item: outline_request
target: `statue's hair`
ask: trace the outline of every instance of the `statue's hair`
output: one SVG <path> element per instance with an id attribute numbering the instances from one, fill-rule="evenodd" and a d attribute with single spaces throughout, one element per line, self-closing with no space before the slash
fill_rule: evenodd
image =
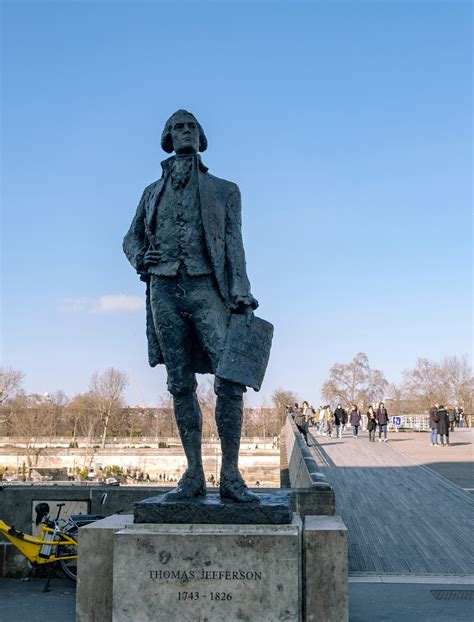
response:
<path id="1" fill-rule="evenodd" d="M 164 151 L 171 154 L 174 151 L 171 133 L 172 126 L 174 122 L 175 117 L 179 115 L 187 115 L 193 118 L 197 125 L 199 132 L 199 152 L 204 152 L 207 148 L 208 144 L 206 136 L 202 127 L 193 114 L 183 109 L 180 109 L 171 115 L 165 124 L 161 139 L 161 146 Z"/>

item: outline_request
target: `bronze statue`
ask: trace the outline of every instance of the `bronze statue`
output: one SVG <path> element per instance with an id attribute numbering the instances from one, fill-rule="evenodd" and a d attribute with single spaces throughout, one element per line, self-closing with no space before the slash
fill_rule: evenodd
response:
<path id="1" fill-rule="evenodd" d="M 188 463 L 187 470 L 176 488 L 165 496 L 166 500 L 193 498 L 207 493 L 201 453 L 202 417 L 196 394 L 196 373 L 216 373 L 225 348 L 229 324 L 233 314 L 240 314 L 246 319 L 245 326 L 261 320 L 252 316 L 259 303 L 250 292 L 241 232 L 241 200 L 238 185 L 209 174 L 198 153 L 207 149 L 207 141 L 204 131 L 193 114 L 180 109 L 167 120 L 161 139 L 163 151 L 176 154 L 162 162 L 163 176 L 145 189 L 123 246 L 127 258 L 146 283 L 148 352 L 150 365 L 165 364 L 167 370 L 168 388 L 173 397 L 175 416 Z M 222 465 L 220 479 L 220 497 L 240 502 L 258 501 L 258 497 L 248 489 L 238 469 L 238 457 L 242 424 L 244 384 L 216 374 L 214 385 L 217 398 L 215 415 L 222 448 Z"/>

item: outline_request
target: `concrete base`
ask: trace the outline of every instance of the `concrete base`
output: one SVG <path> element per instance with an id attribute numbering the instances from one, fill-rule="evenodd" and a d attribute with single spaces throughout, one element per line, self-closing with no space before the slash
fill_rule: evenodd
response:
<path id="1" fill-rule="evenodd" d="M 303 561 L 305 581 L 304 601 L 305 611 L 305 621 L 310 622 L 347 622 L 349 618 L 348 587 L 348 566 L 347 529 L 340 516 L 307 516 L 304 523 L 303 542 Z"/>
<path id="2" fill-rule="evenodd" d="M 114 515 L 107 518 L 88 525 L 79 529 L 78 577 L 76 595 L 76 622 L 112 622 L 113 554 L 113 536 L 118 531 L 124 529 L 126 525 L 133 522 L 133 515 Z"/>
<path id="3" fill-rule="evenodd" d="M 114 535 L 113 610 L 113 622 L 152 622 L 159 621 L 200 622 L 223 620 L 227 622 L 248 621 L 270 622 L 275 620 L 300 621 L 301 565 L 301 519 L 295 514 L 291 525 L 192 525 L 136 524 L 128 526 Z"/>

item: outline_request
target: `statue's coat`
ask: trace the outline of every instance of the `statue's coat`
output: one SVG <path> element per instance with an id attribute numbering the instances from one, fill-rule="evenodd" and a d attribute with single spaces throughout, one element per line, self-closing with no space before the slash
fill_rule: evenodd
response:
<path id="1" fill-rule="evenodd" d="M 236 184 L 209 174 L 207 169 L 199 159 L 198 176 L 198 188 L 202 222 L 206 245 L 219 292 L 229 309 L 233 308 L 238 297 L 251 296 L 241 232 L 241 201 L 239 188 Z M 163 174 L 160 179 L 145 188 L 134 218 L 123 242 L 123 249 L 130 263 L 147 282 L 146 299 L 146 327 L 149 363 L 153 367 L 164 362 L 153 320 L 149 289 L 149 282 L 143 262 L 146 251 L 152 247 L 151 241 L 158 227 L 158 205 L 169 174 L 170 166 L 174 159 L 174 156 L 162 162 Z M 194 353 L 193 367 L 196 373 L 213 373 L 209 359 L 196 339 L 192 352 Z"/>

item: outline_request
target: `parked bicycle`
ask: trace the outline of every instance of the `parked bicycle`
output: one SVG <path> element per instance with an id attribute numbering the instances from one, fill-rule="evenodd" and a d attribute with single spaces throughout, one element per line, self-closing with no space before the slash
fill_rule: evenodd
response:
<path id="1" fill-rule="evenodd" d="M 48 565 L 48 577 L 44 591 L 48 591 L 51 577 L 52 568 L 59 567 L 66 577 L 75 582 L 77 578 L 77 536 L 79 527 L 104 518 L 104 516 L 93 514 L 73 515 L 66 519 L 60 519 L 61 510 L 65 503 L 57 503 L 58 512 L 55 519 L 49 519 L 50 506 L 46 503 L 38 503 L 35 508 L 36 515 L 35 524 L 41 527 L 41 533 L 38 537 L 24 533 L 0 520 L 0 532 L 27 558 L 30 565 L 29 577 L 36 567 Z M 106 493 L 104 493 L 102 503 L 105 503 Z"/>

